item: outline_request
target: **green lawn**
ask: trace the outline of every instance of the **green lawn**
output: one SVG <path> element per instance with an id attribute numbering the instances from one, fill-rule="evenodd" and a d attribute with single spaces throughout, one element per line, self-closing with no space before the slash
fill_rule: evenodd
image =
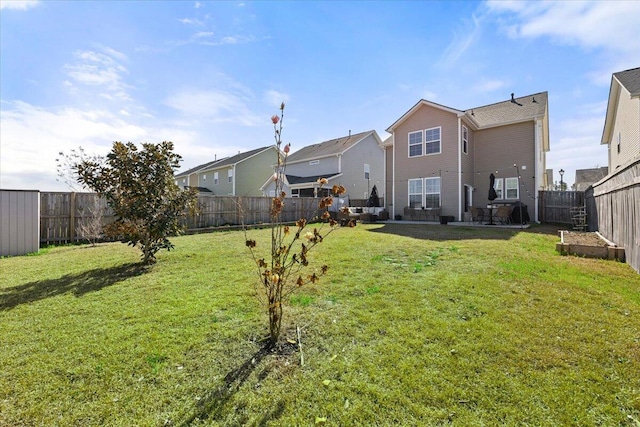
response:
<path id="1" fill-rule="evenodd" d="M 139 252 L 120 243 L 44 249 L 39 255 L 0 259 L 0 426 L 297 426 L 640 426 L 640 277 L 626 263 L 557 256 L 555 230 L 545 226 L 522 230 L 475 229 L 435 225 L 379 225 L 340 229 L 310 253 L 311 266 L 330 265 L 330 271 L 315 287 L 302 288 L 285 309 L 285 339 L 297 340 L 296 326 L 300 328 L 304 366 L 295 345 L 288 344 L 277 354 L 262 352 L 262 339 L 267 335 L 265 315 L 254 296 L 254 269 L 240 231 L 175 237 L 176 250 L 159 254 L 157 264 L 148 270 L 138 266 Z M 268 230 L 253 230 L 249 235 L 263 245 L 268 244 Z"/>

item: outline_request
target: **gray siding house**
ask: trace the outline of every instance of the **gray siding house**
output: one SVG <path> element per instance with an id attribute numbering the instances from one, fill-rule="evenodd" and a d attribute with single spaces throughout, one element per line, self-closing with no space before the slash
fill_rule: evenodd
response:
<path id="1" fill-rule="evenodd" d="M 261 186 L 267 178 L 273 175 L 274 169 L 274 164 L 277 160 L 277 149 L 274 145 L 256 149 L 225 158 L 200 165 L 175 176 L 178 185 L 198 188 L 202 192 L 208 192 L 215 195 L 248 196 L 262 196 Z"/>
<path id="2" fill-rule="evenodd" d="M 404 214 L 405 208 L 433 210 L 441 215 L 452 216 L 457 220 L 467 220 L 472 206 L 487 208 L 491 173 L 495 178 L 494 185 L 498 198 L 491 204 L 510 205 L 519 201 L 528 206 L 530 216 L 537 221 L 537 191 L 547 188 L 546 154 L 549 150 L 549 142 L 547 92 L 541 92 L 493 104 L 465 110 L 459 110 L 422 99 L 387 129 L 392 136 L 385 141 L 385 166 L 387 178 L 386 205 L 392 217 Z"/>
<path id="3" fill-rule="evenodd" d="M 384 152 L 380 138 L 375 130 L 371 130 L 311 145 L 304 147 L 288 156 L 285 173 L 286 182 L 284 192 L 293 197 L 313 197 L 324 194 L 335 184 L 344 186 L 350 199 L 367 199 L 374 185 L 377 186 L 379 196 L 384 198 Z M 262 187 L 264 195 L 273 195 L 275 187 L 272 177 Z M 329 182 L 321 188 L 317 182 L 319 178 L 326 178 Z"/>
<path id="4" fill-rule="evenodd" d="M 640 67 L 619 72 L 613 74 L 611 84 L 603 133 L 601 143 L 608 145 L 608 172 L 612 173 L 622 166 L 633 161 L 636 157 L 640 156 Z"/>

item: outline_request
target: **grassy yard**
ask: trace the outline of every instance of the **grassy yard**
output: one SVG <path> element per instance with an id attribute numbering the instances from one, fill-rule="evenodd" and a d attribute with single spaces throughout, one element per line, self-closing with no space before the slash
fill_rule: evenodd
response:
<path id="1" fill-rule="evenodd" d="M 0 259 L 0 426 L 315 426 L 640 426 L 640 277 L 626 263 L 557 256 L 555 230 L 547 227 L 518 230 L 473 229 L 435 225 L 360 225 L 353 229 L 340 229 L 310 253 L 311 265 L 329 264 L 331 270 L 316 286 L 305 288 L 290 300 L 285 312 L 285 339 L 297 340 L 296 326 L 300 328 L 304 366 L 295 344 L 284 345 L 278 354 L 261 351 L 267 320 L 253 295 L 254 270 L 241 232 L 223 232 L 174 238 L 176 250 L 159 254 L 158 263 L 148 271 L 138 265 L 139 252 L 122 244 L 45 248 L 39 255 Z M 259 244 L 268 244 L 268 230 L 250 231 Z"/>

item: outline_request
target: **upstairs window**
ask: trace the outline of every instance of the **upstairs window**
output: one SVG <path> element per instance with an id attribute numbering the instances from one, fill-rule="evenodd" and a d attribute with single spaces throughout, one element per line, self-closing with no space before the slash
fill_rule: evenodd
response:
<path id="1" fill-rule="evenodd" d="M 464 154 L 468 154 L 468 131 L 467 127 L 463 126 L 462 127 L 462 150 Z"/>
<path id="2" fill-rule="evenodd" d="M 423 150 L 422 152 L 423 146 L 423 134 L 421 130 L 416 132 L 411 132 L 408 134 L 409 152 L 409 157 L 415 157 L 422 156 Z"/>
<path id="3" fill-rule="evenodd" d="M 231 170 L 228 170 L 228 182 L 231 183 L 233 182 L 233 169 L 229 169 Z"/>
<path id="4" fill-rule="evenodd" d="M 309 161 L 309 165 L 318 165 L 320 162 L 320 160 L 311 160 L 313 161 Z"/>
<path id="5" fill-rule="evenodd" d="M 214 185 L 218 185 L 219 181 L 219 174 L 218 172 L 214 172 Z"/>
<path id="6" fill-rule="evenodd" d="M 368 164 L 364 164 L 364 179 L 369 180 L 370 178 L 370 165 Z"/>
<path id="7" fill-rule="evenodd" d="M 618 132 L 617 139 L 617 153 L 619 154 L 621 151 L 621 134 L 622 133 Z"/>
<path id="8" fill-rule="evenodd" d="M 441 131 L 441 127 L 433 128 L 425 130 L 425 150 L 426 154 L 437 154 L 441 152 L 441 137 L 440 135 Z"/>

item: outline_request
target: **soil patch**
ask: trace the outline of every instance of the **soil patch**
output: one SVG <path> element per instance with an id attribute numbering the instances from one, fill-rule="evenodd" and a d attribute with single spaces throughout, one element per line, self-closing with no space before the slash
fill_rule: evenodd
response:
<path id="1" fill-rule="evenodd" d="M 605 247 L 609 245 L 603 240 L 594 232 L 587 232 L 567 231 L 563 231 L 563 239 L 565 244 L 574 245 Z"/>

